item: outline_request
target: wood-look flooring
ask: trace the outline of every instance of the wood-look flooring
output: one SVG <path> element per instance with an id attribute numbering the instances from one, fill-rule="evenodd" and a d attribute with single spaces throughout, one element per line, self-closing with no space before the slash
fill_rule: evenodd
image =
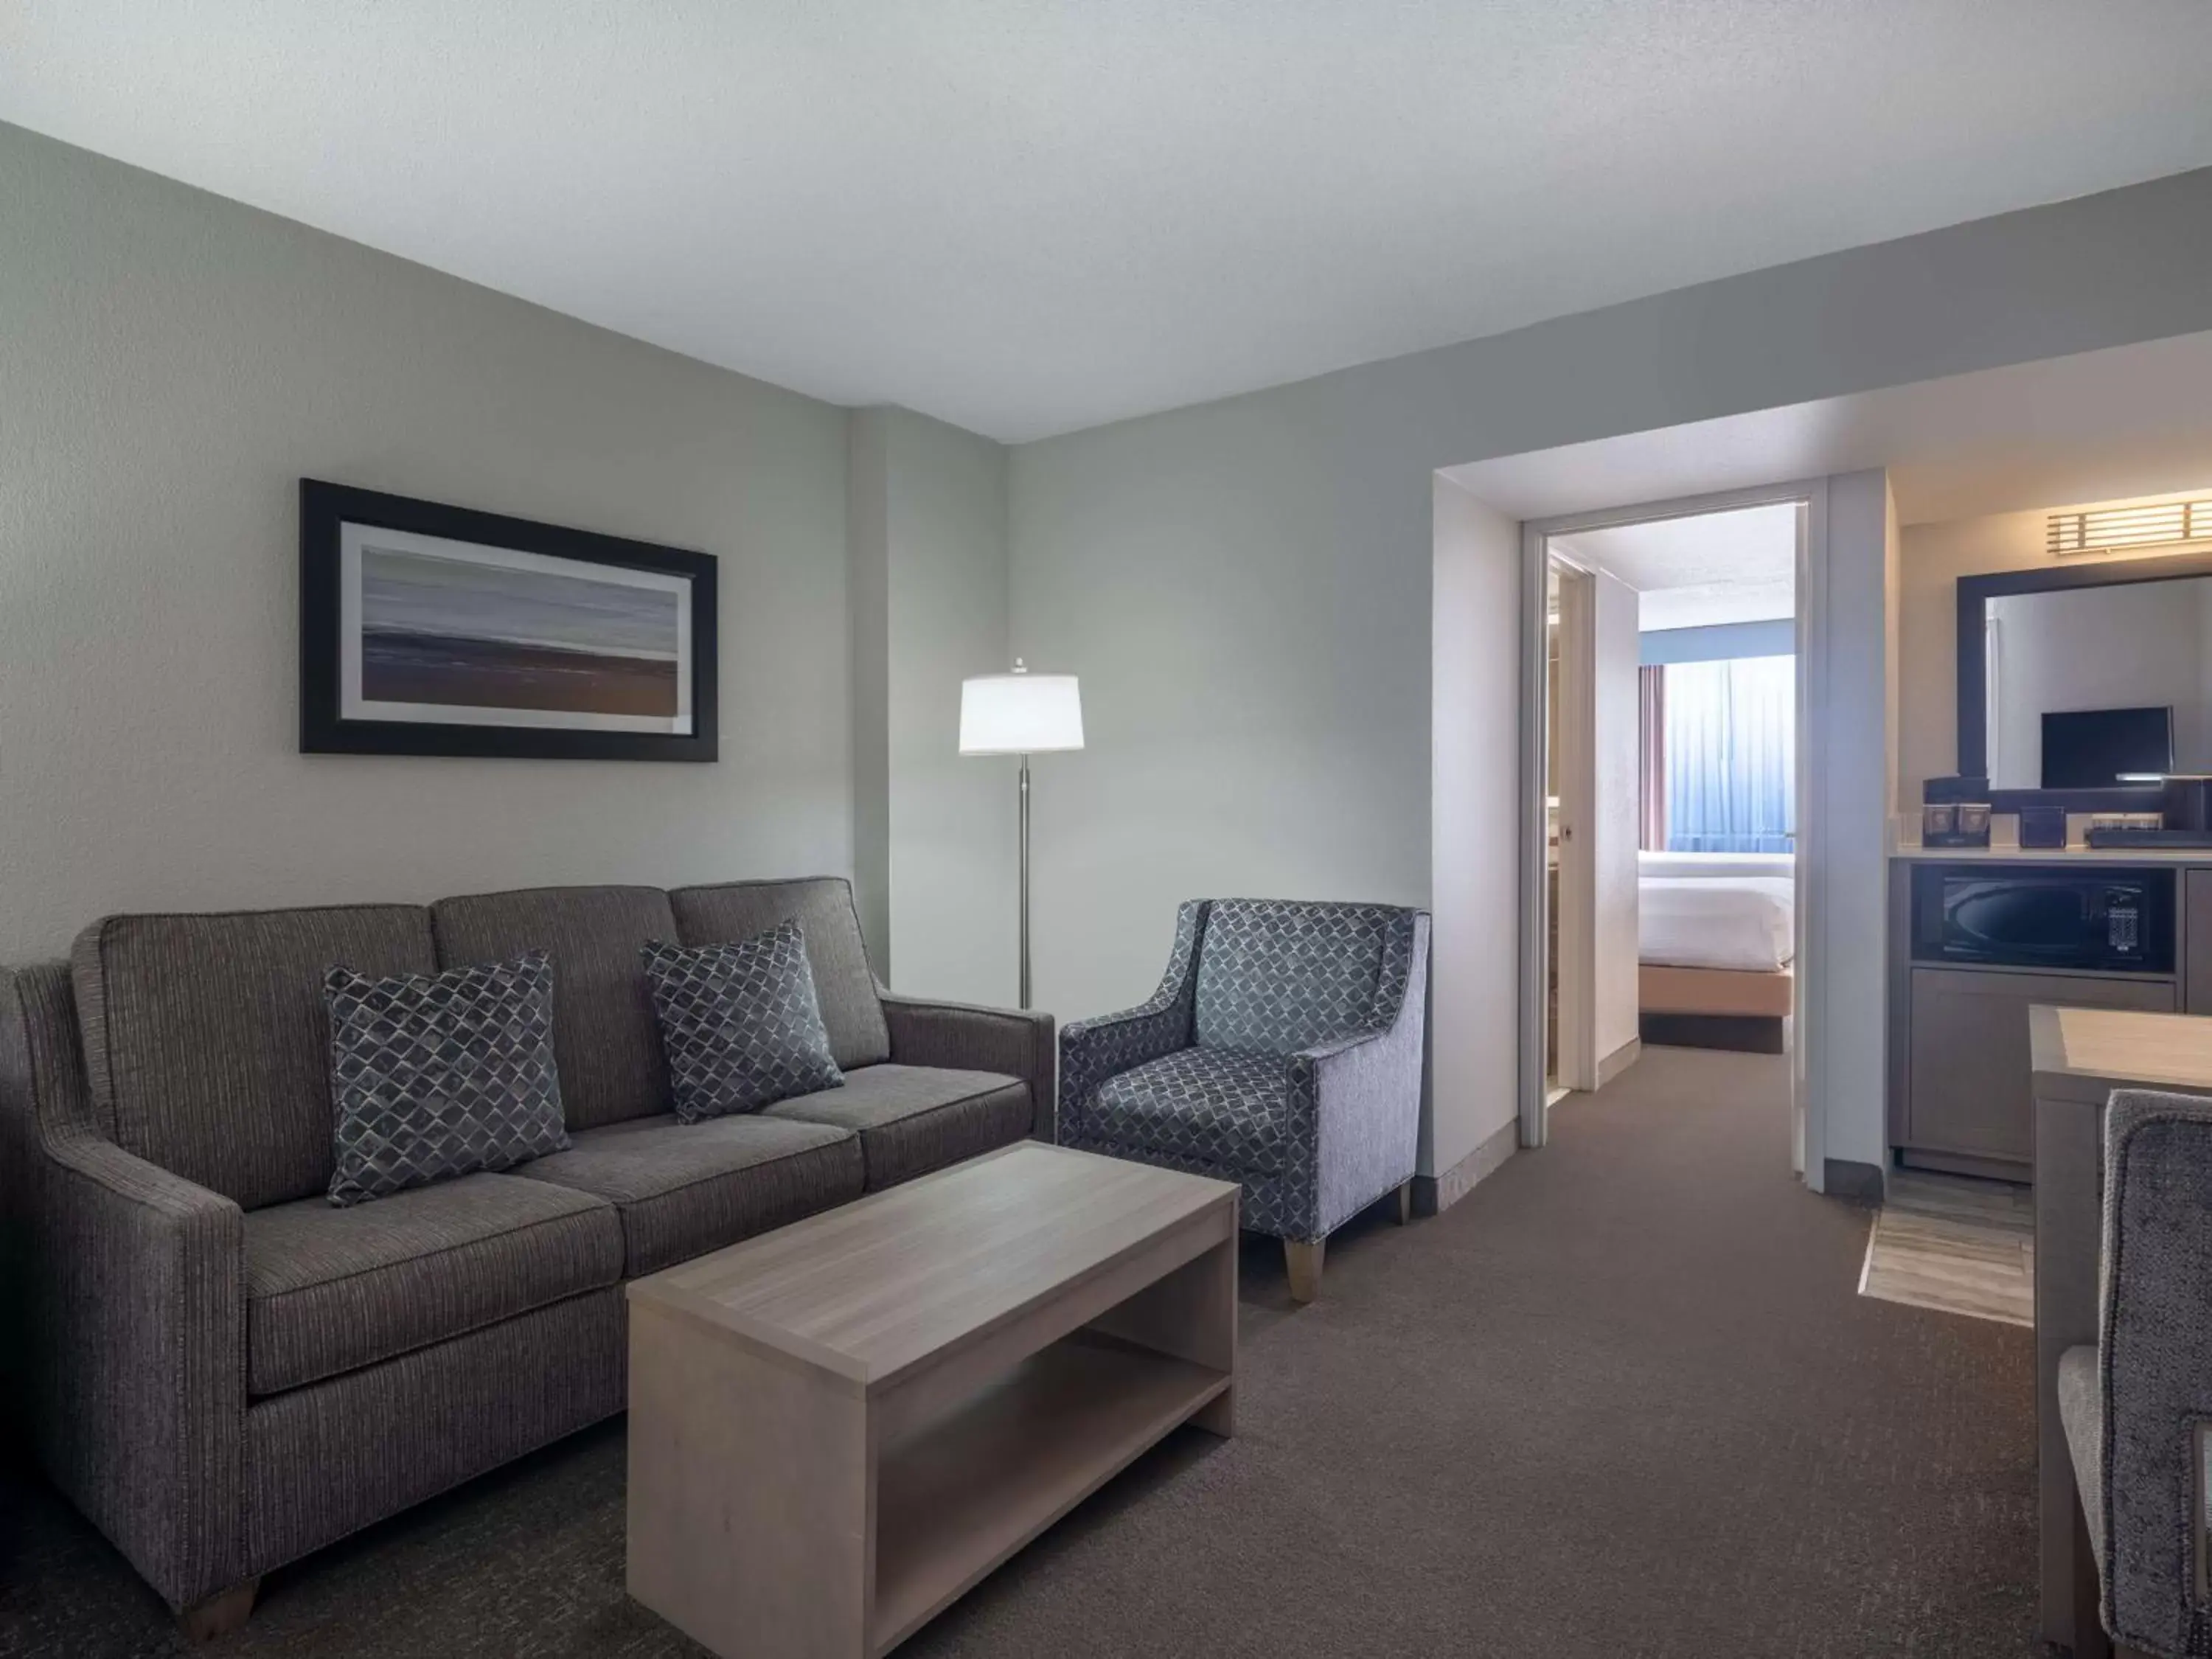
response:
<path id="1" fill-rule="evenodd" d="M 1887 1201 L 1874 1218 L 1861 1275 L 1860 1292 L 1878 1299 L 2025 1327 L 2033 1326 L 2033 1243 L 2031 1189 L 2000 1182 L 1899 1170 L 1893 1172 Z"/>

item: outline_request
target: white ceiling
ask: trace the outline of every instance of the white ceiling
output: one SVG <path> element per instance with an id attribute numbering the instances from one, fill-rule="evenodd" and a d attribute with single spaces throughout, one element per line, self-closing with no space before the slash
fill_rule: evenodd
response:
<path id="1" fill-rule="evenodd" d="M 1623 526 L 1553 539 L 1577 561 L 1607 572 L 1639 592 L 1639 625 L 1645 630 L 1784 618 L 1795 615 L 1796 506 L 1783 504 Z"/>
<path id="2" fill-rule="evenodd" d="M 1012 441 L 1258 387 L 1717 276 L 2212 163 L 2212 6 L 2197 0 L 660 0 L 621 6 L 594 0 L 10 0 L 0 8 L 0 117 L 687 353 L 845 404 L 898 403 Z"/>

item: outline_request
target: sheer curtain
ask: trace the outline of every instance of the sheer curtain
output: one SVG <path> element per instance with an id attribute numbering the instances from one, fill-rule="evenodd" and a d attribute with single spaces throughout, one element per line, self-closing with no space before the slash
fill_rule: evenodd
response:
<path id="1" fill-rule="evenodd" d="M 1664 702 L 1667 848 L 1674 851 L 1794 851 L 1795 659 L 1778 656 L 1668 665 Z"/>

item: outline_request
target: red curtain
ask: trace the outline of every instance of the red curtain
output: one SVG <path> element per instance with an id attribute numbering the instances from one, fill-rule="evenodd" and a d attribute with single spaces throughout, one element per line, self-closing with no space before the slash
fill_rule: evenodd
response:
<path id="1" fill-rule="evenodd" d="M 1666 759 L 1663 665 L 1645 665 L 1639 669 L 1639 847 L 1648 850 L 1664 850 L 1667 842 Z"/>

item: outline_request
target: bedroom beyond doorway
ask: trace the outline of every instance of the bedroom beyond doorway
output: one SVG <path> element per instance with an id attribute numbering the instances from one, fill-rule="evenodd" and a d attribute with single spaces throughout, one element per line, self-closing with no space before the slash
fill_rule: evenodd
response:
<path id="1" fill-rule="evenodd" d="M 1547 878 L 1558 988 L 1547 999 L 1561 1049 L 1556 1076 L 1604 1082 L 1633 1064 L 1644 1043 L 1785 1053 L 1796 1005 L 1800 672 L 1796 606 L 1807 515 L 1803 501 L 1778 500 L 1718 510 L 1669 514 L 1547 532 L 1546 560 L 1559 593 L 1587 586 L 1586 619 L 1570 599 L 1554 606 L 1559 647 L 1547 682 L 1547 795 L 1556 799 Z"/>

